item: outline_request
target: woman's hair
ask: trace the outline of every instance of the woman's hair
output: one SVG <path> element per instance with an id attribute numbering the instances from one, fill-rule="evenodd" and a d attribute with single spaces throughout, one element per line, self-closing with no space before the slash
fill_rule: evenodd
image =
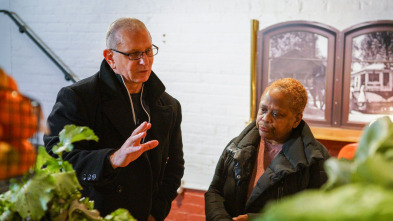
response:
<path id="1" fill-rule="evenodd" d="M 130 31 L 144 30 L 148 31 L 146 27 L 143 22 L 135 18 L 127 17 L 123 17 L 125 18 L 120 18 L 116 20 L 110 25 L 106 34 L 106 45 L 107 49 L 116 49 L 117 45 L 121 43 L 118 35 L 117 34 L 120 30 L 125 29 L 132 30 Z"/>
<path id="2" fill-rule="evenodd" d="M 267 90 L 271 89 L 276 88 L 278 89 L 285 94 L 287 99 L 289 99 L 291 104 L 291 108 L 294 113 L 303 113 L 304 110 L 306 106 L 308 98 L 306 89 L 304 87 L 298 80 L 291 78 L 284 78 L 275 81 L 271 84 L 265 89 L 264 94 Z"/>

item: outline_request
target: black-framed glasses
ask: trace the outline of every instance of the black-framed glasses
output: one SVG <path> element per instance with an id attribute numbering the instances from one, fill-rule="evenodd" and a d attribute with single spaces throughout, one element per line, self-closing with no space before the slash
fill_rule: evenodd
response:
<path id="1" fill-rule="evenodd" d="M 146 51 L 140 52 L 134 52 L 127 54 L 123 52 L 113 49 L 109 49 L 111 50 L 118 53 L 122 54 L 128 57 L 130 61 L 131 60 L 138 60 L 142 58 L 144 52 L 148 57 L 152 57 L 155 56 L 158 52 L 158 50 L 159 48 L 153 44 L 151 48 L 144 50 Z"/>

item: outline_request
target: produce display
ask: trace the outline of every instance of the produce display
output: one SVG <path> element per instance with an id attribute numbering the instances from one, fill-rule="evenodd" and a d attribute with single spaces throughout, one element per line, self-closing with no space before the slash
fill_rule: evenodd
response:
<path id="1" fill-rule="evenodd" d="M 24 177 L 21 181 L 11 180 L 10 190 L 0 195 L 0 221 L 11 220 L 15 221 L 24 220 L 54 220 L 59 221 L 102 220 L 125 221 L 134 220 L 126 209 L 119 209 L 104 217 L 100 216 L 99 211 L 93 209 L 95 204 L 87 198 L 81 198 L 80 190 L 82 189 L 77 179 L 76 174 L 71 164 L 62 160 L 62 152 L 73 150 L 73 143 L 84 140 L 91 140 L 98 141 L 98 139 L 92 130 L 86 127 L 78 127 L 74 125 L 66 125 L 59 135 L 60 142 L 53 147 L 53 152 L 59 155 L 55 158 L 51 157 L 42 146 L 38 149 L 38 152 L 35 165 Z"/>
<path id="2" fill-rule="evenodd" d="M 331 158 L 325 163 L 325 167 L 328 174 L 328 182 L 319 190 L 307 190 L 289 197 L 285 198 L 278 202 L 272 202 L 262 211 L 262 215 L 257 220 L 269 221 L 300 220 L 304 221 L 313 220 L 393 220 L 393 124 L 389 117 L 382 117 L 365 127 L 363 134 L 360 140 L 353 160 Z"/>
<path id="3" fill-rule="evenodd" d="M 26 139 L 31 137 L 37 132 L 38 126 L 38 121 L 37 112 L 32 104 L 30 99 L 22 95 L 16 91 L 4 90 L 0 90 L 0 120 L 2 129 L 2 133 L 0 137 L 0 140 L 6 140 L 6 141 L 18 139 Z"/>
<path id="4" fill-rule="evenodd" d="M 0 140 L 0 179 L 6 179 L 12 177 L 20 176 L 27 172 L 31 166 L 33 166 L 36 160 L 36 153 L 35 148 L 27 139 L 14 141 L 8 143 Z"/>
<path id="5" fill-rule="evenodd" d="M 3 180 L 22 175 L 34 164 L 36 156 L 36 148 L 28 141 L 38 130 L 39 118 L 41 111 L 39 104 L 24 96 L 18 92 L 17 83 L 0 68 L 0 180 Z"/>
<path id="6" fill-rule="evenodd" d="M 15 91 L 18 91 L 18 88 L 16 83 L 15 80 L 8 75 L 0 68 L 0 88 L 3 88 Z"/>
<path id="7" fill-rule="evenodd" d="M 59 156 L 55 159 L 47 153 L 44 147 L 39 147 L 37 155 L 36 149 L 29 141 L 37 132 L 42 114 L 39 104 L 19 93 L 16 82 L 0 68 L 0 182 L 10 181 L 9 190 L 0 195 L 0 221 L 19 221 L 23 220 L 34 221 L 38 220 L 43 221 L 51 220 L 62 221 L 93 221 L 102 220 L 125 221 L 134 220 L 126 209 L 119 209 L 104 217 L 100 216 L 99 211 L 94 210 L 94 203 L 87 198 L 82 198 L 80 192 L 82 188 L 77 179 L 76 174 L 71 164 L 62 160 L 62 152 L 73 150 L 73 143 L 84 140 L 98 140 L 93 131 L 86 127 L 79 127 L 72 125 L 68 125 L 59 134 L 60 142 L 53 147 L 53 152 Z M 0 186 L 2 191 L 7 190 Z M 19 179 L 9 179 L 15 177 Z"/>

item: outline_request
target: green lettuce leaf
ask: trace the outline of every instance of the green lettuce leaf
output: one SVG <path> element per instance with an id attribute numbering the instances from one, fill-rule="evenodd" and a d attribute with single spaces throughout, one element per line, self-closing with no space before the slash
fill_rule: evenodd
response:
<path id="1" fill-rule="evenodd" d="M 327 182 L 323 187 L 325 189 L 329 189 L 346 184 L 350 183 L 352 180 L 352 175 L 354 168 L 354 164 L 350 161 L 345 159 L 341 159 L 339 160 L 336 158 L 329 158 L 325 163 L 325 169 L 327 174 L 329 178 Z"/>
<path id="2" fill-rule="evenodd" d="M 88 208 L 87 208 L 85 204 L 80 202 L 76 200 L 73 200 L 71 204 L 68 215 L 69 220 L 71 221 L 90 220 L 102 220 L 98 211 L 96 210 L 91 210 Z"/>
<path id="3" fill-rule="evenodd" d="M 105 216 L 103 220 L 106 221 L 136 221 L 130 214 L 127 209 L 117 209 L 117 210 L 106 216 Z"/>
<path id="4" fill-rule="evenodd" d="M 62 166 L 62 164 L 56 159 L 49 155 L 46 151 L 45 147 L 41 146 L 38 149 L 38 153 L 36 158 L 35 171 L 37 174 L 44 173 L 49 174 L 53 173 L 57 173 L 61 170 Z M 45 168 L 43 168 L 44 166 L 45 164 Z"/>
<path id="5" fill-rule="evenodd" d="M 376 120 L 365 127 L 353 160 L 350 161 L 342 158 L 338 160 L 335 158 L 331 158 L 326 161 L 324 165 L 329 178 L 323 189 L 330 189 L 350 183 L 357 182 L 373 183 L 381 185 L 388 186 L 393 184 L 393 173 L 391 173 L 393 166 L 393 124 L 389 117 L 383 117 Z"/>
<path id="6" fill-rule="evenodd" d="M 73 125 L 66 125 L 63 130 L 59 133 L 59 140 L 60 142 L 56 145 L 54 146 L 52 151 L 57 154 L 60 154 L 65 151 L 70 151 L 74 148 L 73 147 L 72 143 L 84 140 L 93 140 L 97 142 L 98 142 L 98 138 L 90 128 L 86 127 L 80 127 Z"/>
<path id="7" fill-rule="evenodd" d="M 78 191 L 82 189 L 82 188 L 79 183 L 76 176 L 75 171 L 71 171 L 73 172 L 64 172 L 60 173 L 52 174 L 52 176 L 56 181 L 54 190 L 57 195 L 61 198 L 66 199 L 71 198 L 71 196 L 76 194 Z"/>
<path id="8" fill-rule="evenodd" d="M 361 138 L 354 158 L 358 161 L 362 161 L 366 160 L 368 156 L 372 156 L 378 152 L 382 154 L 389 150 L 392 150 L 393 144 L 393 125 L 389 117 L 385 116 L 378 119 L 366 126 L 363 133 Z"/>
<path id="9" fill-rule="evenodd" d="M 277 203 L 272 203 L 267 206 L 262 216 L 255 220 L 268 221 L 286 221 L 290 220 L 295 221 L 329 221 L 334 220 L 347 221 L 360 220 L 364 221 L 387 220 L 392 220 L 393 214 L 393 191 L 376 185 L 367 185 L 359 184 L 350 184 L 342 186 L 330 191 L 322 191 L 314 190 L 304 191 Z"/>
<path id="10" fill-rule="evenodd" d="M 367 158 L 360 164 L 356 168 L 353 172 L 352 178 L 352 182 L 360 182 L 371 183 L 383 186 L 393 189 L 393 161 L 389 161 L 381 154 L 375 154 L 375 155 Z"/>
<path id="11" fill-rule="evenodd" d="M 328 182 L 319 190 L 307 190 L 289 197 L 283 199 L 277 203 L 271 203 L 264 209 L 263 214 L 258 220 L 306 220 L 393 220 L 393 128 L 393 124 L 389 117 L 382 117 L 371 123 L 365 128 L 353 160 L 331 158 L 325 162 L 325 166 L 328 176 Z"/>
<path id="12" fill-rule="evenodd" d="M 62 152 L 73 150 L 73 143 L 84 140 L 99 140 L 92 130 L 86 127 L 78 127 L 74 125 L 67 125 L 59 134 L 59 143 L 53 147 L 53 152 L 57 154 L 59 158 L 54 158 L 47 153 L 45 147 L 39 147 L 35 166 L 34 167 L 34 173 L 28 173 L 20 180 L 11 180 L 10 190 L 0 195 L 0 220 L 47 220 L 62 221 L 85 220 L 90 221 L 103 220 L 98 211 L 94 209 L 94 202 L 86 198 L 81 198 L 80 190 L 82 189 L 72 165 L 68 162 L 62 160 Z M 112 213 L 107 220 L 134 220 L 127 210 L 123 209 L 119 209 Z"/>
<path id="13" fill-rule="evenodd" d="M 25 184 L 18 189 L 12 189 L 12 195 L 10 199 L 10 203 L 12 203 L 11 209 L 18 212 L 23 219 L 30 218 L 34 220 L 39 220 L 44 216 L 47 209 L 47 205 L 53 197 L 53 193 L 52 191 L 55 187 L 55 181 L 52 176 L 46 175 L 39 175 L 33 177 Z"/>

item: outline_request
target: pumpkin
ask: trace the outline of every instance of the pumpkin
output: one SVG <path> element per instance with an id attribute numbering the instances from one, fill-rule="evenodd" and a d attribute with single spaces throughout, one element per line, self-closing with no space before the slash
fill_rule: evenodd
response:
<path id="1" fill-rule="evenodd" d="M 15 148 L 14 148 L 8 143 L 4 142 L 0 142 L 0 179 L 5 179 L 9 178 L 13 176 L 18 173 L 17 169 L 18 169 L 16 165 L 19 161 L 19 157 L 17 152 Z"/>
<path id="2" fill-rule="evenodd" d="M 0 141 L 0 180 L 22 175 L 28 171 L 30 167 L 34 165 L 36 158 L 36 150 L 34 146 L 27 140 L 20 140 L 22 141 L 17 141 L 10 143 Z"/>
<path id="3" fill-rule="evenodd" d="M 8 75 L 0 68 L 0 88 L 11 90 L 17 91 L 18 89 L 17 85 L 14 79 Z"/>
<path id="4" fill-rule="evenodd" d="M 31 104 L 31 100 L 25 97 L 16 91 L 0 90 L 0 128 L 1 126 L 0 140 L 10 141 L 11 140 L 22 139 L 26 139 L 32 137 L 38 128 L 38 119 L 37 114 L 39 117 L 39 107 L 35 107 Z"/>

